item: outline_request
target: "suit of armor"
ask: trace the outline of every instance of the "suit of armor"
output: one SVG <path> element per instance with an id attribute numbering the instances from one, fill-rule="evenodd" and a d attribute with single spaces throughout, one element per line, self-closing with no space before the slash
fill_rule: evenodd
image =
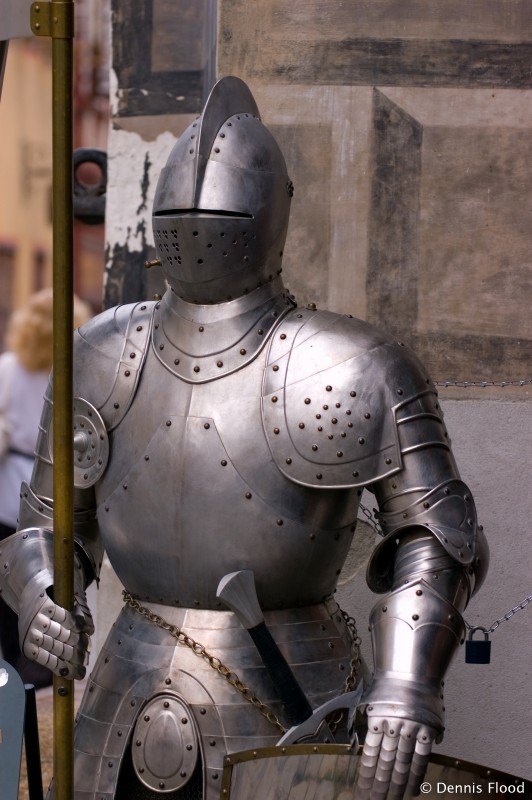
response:
<path id="1" fill-rule="evenodd" d="M 178 140 L 161 175 L 154 204 L 154 239 L 169 288 L 161 301 L 116 307 L 92 320 L 75 334 L 76 567 L 74 611 L 55 606 L 49 591 L 52 582 L 51 390 L 47 393 L 31 486 L 23 486 L 19 532 L 2 544 L 2 595 L 20 615 L 21 640 L 27 656 L 76 678 L 83 677 L 92 622 L 85 600 L 85 586 L 97 577 L 104 547 L 128 597 L 90 676 L 76 724 L 75 798 L 81 800 L 120 798 L 218 798 L 225 755 L 274 743 L 291 722 L 260 656 L 242 625 L 216 594 L 220 579 L 236 570 L 252 570 L 266 622 L 313 709 L 355 685 L 362 677 L 354 623 L 332 597 L 355 530 L 361 488 L 371 487 L 377 499 L 384 536 L 367 567 L 370 587 L 384 594 L 371 613 L 375 671 L 362 700 L 369 727 L 358 777 L 361 795 L 401 797 L 409 776 L 419 781 L 432 744 L 443 732 L 443 676 L 465 630 L 461 614 L 487 569 L 487 549 L 470 494 L 458 474 L 433 383 L 412 352 L 361 320 L 296 305 L 279 277 L 292 191 L 281 152 L 261 120 L 248 87 L 236 78 L 224 78 L 214 87 L 203 114 Z"/>

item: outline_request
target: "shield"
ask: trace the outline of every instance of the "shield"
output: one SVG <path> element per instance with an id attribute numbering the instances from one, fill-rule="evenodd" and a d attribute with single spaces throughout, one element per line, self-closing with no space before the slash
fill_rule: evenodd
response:
<path id="1" fill-rule="evenodd" d="M 358 756 L 349 745 L 300 744 L 238 752 L 225 757 L 221 797 L 225 800 L 342 800 L 357 800 L 355 785 Z M 515 776 L 455 758 L 433 754 L 419 796 L 433 800 L 458 796 L 475 796 L 481 800 L 506 800 L 510 797 L 532 799 L 532 782 Z"/>

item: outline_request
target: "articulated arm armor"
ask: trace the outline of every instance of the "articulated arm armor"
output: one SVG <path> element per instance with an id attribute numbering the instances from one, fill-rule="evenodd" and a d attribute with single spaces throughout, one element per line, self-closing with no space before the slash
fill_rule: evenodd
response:
<path id="1" fill-rule="evenodd" d="M 431 391 L 403 403 L 396 411 L 397 427 L 404 468 L 402 472 L 374 485 L 381 512 L 379 517 L 385 536 L 375 552 L 368 567 L 368 582 L 373 591 L 389 593 L 373 607 L 370 618 L 375 664 L 374 680 L 364 697 L 368 718 L 368 730 L 359 776 L 360 790 L 378 793 L 386 786 L 401 795 L 408 780 L 414 790 L 422 779 L 433 741 L 442 739 L 444 727 L 443 679 L 454 653 L 464 637 L 465 626 L 461 615 L 473 593 L 483 580 L 488 564 L 488 551 L 482 529 L 477 526 L 475 507 L 468 488 L 459 478 L 451 452 L 435 392 Z"/>
<path id="2" fill-rule="evenodd" d="M 36 450 L 37 459 L 32 480 L 38 487 L 38 494 L 26 484 L 22 484 L 19 531 L 1 544 L 1 553 L 3 565 L 2 583 L 2 597 L 19 616 L 19 630 L 21 647 L 25 655 L 59 674 L 73 678 L 84 678 L 89 649 L 89 638 L 94 631 L 92 618 L 86 602 L 85 589 L 99 573 L 102 551 L 98 536 L 95 513 L 91 505 L 91 489 L 77 490 L 75 500 L 77 508 L 74 518 L 75 538 L 74 604 L 72 613 L 53 603 L 53 509 L 51 504 L 52 472 L 51 433 L 52 405 L 49 386 L 44 408 Z"/>

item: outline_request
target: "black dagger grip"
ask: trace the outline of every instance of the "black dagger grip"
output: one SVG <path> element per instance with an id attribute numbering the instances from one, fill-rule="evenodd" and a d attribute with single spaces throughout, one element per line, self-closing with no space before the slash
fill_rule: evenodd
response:
<path id="1" fill-rule="evenodd" d="M 312 715 L 312 709 L 295 678 L 290 668 L 267 627 L 264 621 L 254 627 L 247 629 L 280 696 L 284 707 L 292 726 L 300 724 Z"/>

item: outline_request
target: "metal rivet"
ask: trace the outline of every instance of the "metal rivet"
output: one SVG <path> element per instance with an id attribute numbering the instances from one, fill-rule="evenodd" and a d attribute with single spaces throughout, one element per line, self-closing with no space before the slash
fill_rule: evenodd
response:
<path id="1" fill-rule="evenodd" d="M 302 422 L 299 423 L 299 428 L 302 429 L 306 428 L 305 427 L 305 424 Z"/>
<path id="2" fill-rule="evenodd" d="M 277 519 L 277 524 L 278 526 L 282 526 L 284 524 L 282 519 Z"/>
<path id="3" fill-rule="evenodd" d="M 273 429 L 274 434 L 278 435 L 280 431 L 277 427 Z"/>
<path id="4" fill-rule="evenodd" d="M 278 397 L 277 396 L 273 396 L 271 399 L 272 402 L 274 403 L 278 401 Z"/>
<path id="5" fill-rule="evenodd" d="M 272 369 L 274 370 L 272 371 L 277 371 L 279 370 L 279 366 L 278 365 L 274 365 Z"/>
<path id="6" fill-rule="evenodd" d="M 358 440 L 359 444 L 361 444 L 361 445 L 365 443 L 365 439 L 362 437 L 361 436 Z"/>
<path id="7" fill-rule="evenodd" d="M 286 339 L 286 334 L 282 333 L 280 336 L 281 341 L 282 340 Z"/>
<path id="8" fill-rule="evenodd" d="M 221 465 L 225 467 L 226 465 L 227 467 L 227 462 L 225 459 L 221 461 Z"/>
<path id="9" fill-rule="evenodd" d="M 309 404 L 311 403 L 311 399 L 307 397 L 306 399 L 305 397 L 304 403 L 308 405 Z"/>
<path id="10" fill-rule="evenodd" d="M 200 371 L 200 367 L 199 366 L 195 366 L 194 368 L 194 372 L 197 373 Z"/>
<path id="11" fill-rule="evenodd" d="M 286 464 L 290 465 L 292 463 L 292 459 L 289 457 L 285 459 L 286 463 Z"/>
<path id="12" fill-rule="evenodd" d="M 240 354 L 243 355 L 247 354 L 246 353 L 246 349 L 245 348 L 241 348 L 240 350 Z"/>
<path id="13" fill-rule="evenodd" d="M 413 620 L 415 621 L 419 619 L 419 615 L 417 614 L 413 614 L 412 617 Z"/>
<path id="14" fill-rule="evenodd" d="M 204 326 L 202 325 L 201 326 L 200 325 L 198 329 L 199 331 L 200 332 L 204 332 Z"/>
<path id="15" fill-rule="evenodd" d="M 174 361 L 175 366 L 176 365 L 179 365 L 180 361 L 179 357 L 178 359 L 177 357 Z"/>

